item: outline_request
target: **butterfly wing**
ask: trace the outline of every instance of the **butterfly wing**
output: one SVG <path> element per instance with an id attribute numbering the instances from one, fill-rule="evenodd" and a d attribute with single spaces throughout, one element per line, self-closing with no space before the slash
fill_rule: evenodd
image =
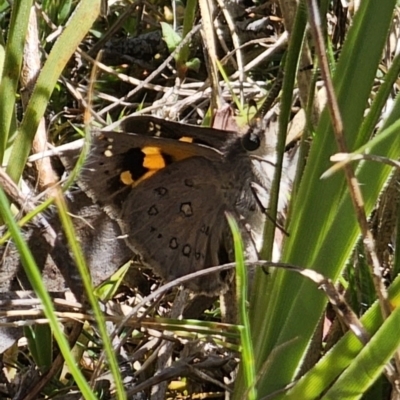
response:
<path id="1" fill-rule="evenodd" d="M 93 133 L 93 143 L 90 155 L 81 174 L 79 182 L 83 189 L 97 202 L 103 207 L 114 220 L 118 218 L 125 200 L 134 187 L 142 180 L 149 177 L 158 170 L 172 163 L 189 157 L 198 156 L 214 161 L 218 160 L 222 157 L 219 151 L 207 146 L 193 144 L 165 138 L 144 136 L 140 134 L 133 134 L 98 131 Z"/>
<path id="2" fill-rule="evenodd" d="M 226 208 L 223 191 L 221 187 L 218 165 L 202 157 L 197 156 L 174 163 L 157 173 L 150 179 L 144 181 L 128 194 L 123 206 L 119 221 L 123 233 L 127 235 L 126 242 L 136 252 L 140 253 L 144 263 L 150 266 L 163 278 L 168 281 L 211 266 L 218 265 L 217 255 L 225 226 L 225 217 L 224 212 Z M 212 278 L 202 278 L 191 282 L 188 286 L 197 292 L 216 293 L 225 285 L 226 276 L 214 274 Z"/>

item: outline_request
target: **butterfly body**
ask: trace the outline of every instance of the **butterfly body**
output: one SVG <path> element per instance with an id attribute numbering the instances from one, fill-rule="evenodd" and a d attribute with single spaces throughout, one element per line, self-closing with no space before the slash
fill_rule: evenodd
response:
<path id="1" fill-rule="evenodd" d="M 232 248 L 230 235 L 224 212 L 229 211 L 239 221 L 249 257 L 255 257 L 260 247 L 265 217 L 251 189 L 253 183 L 261 188 L 261 196 L 268 197 L 269 189 L 273 175 L 273 151 L 264 138 L 256 138 L 261 141 L 255 145 L 246 146 L 242 135 L 233 132 L 189 126 L 162 120 L 152 117 L 130 117 L 123 127 L 124 133 L 99 131 L 94 134 L 91 154 L 80 178 L 81 185 L 95 201 L 102 205 L 111 217 L 118 221 L 127 244 L 134 252 L 140 254 L 144 263 L 152 268 L 166 281 L 225 262 L 231 257 Z M 197 292 L 214 293 L 225 287 L 227 276 L 214 274 L 209 277 L 191 281 L 189 287 Z M 158 151 L 161 158 L 161 164 L 152 165 Z M 183 135 L 195 141 L 191 143 L 179 140 Z"/>

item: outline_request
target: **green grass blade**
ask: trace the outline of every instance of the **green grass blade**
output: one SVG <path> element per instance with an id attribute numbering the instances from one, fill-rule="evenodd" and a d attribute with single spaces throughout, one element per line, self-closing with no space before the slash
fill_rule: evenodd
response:
<path id="1" fill-rule="evenodd" d="M 186 3 L 182 31 L 182 39 L 184 39 L 188 33 L 192 30 L 194 26 L 198 3 L 197 0 L 188 0 Z M 183 67 L 188 60 L 190 52 L 190 42 L 186 43 L 179 52 L 176 59 L 178 66 Z"/>
<path id="2" fill-rule="evenodd" d="M 227 214 L 227 218 L 233 237 L 236 266 L 236 285 L 240 324 L 241 324 L 240 330 L 242 350 L 241 368 L 245 378 L 247 397 L 250 400 L 255 400 L 257 397 L 255 386 L 256 380 L 254 352 L 251 338 L 250 323 L 248 313 L 248 306 L 247 302 L 248 296 L 248 288 L 247 273 L 244 258 L 244 250 L 239 228 L 235 219 L 229 214 Z"/>
<path id="3" fill-rule="evenodd" d="M 15 103 L 18 84 L 20 75 L 26 32 L 28 25 L 30 11 L 33 1 L 25 0 L 15 0 L 13 4 L 10 24 L 8 38 L 5 51 L 5 56 L 0 86 L 0 162 L 3 161 L 5 151 L 10 134 L 10 130 L 13 125 L 12 120 L 14 117 Z"/>
<path id="4" fill-rule="evenodd" d="M 12 151 L 7 171 L 10 176 L 15 182 L 19 180 L 26 163 L 27 158 L 30 150 L 32 141 L 37 129 L 40 120 L 44 113 L 51 95 L 59 77 L 68 61 L 87 33 L 99 14 L 101 0 L 82 0 L 71 17 L 65 29 L 58 39 L 43 67 L 29 102 L 16 139 Z"/>
<path id="5" fill-rule="evenodd" d="M 36 364 L 40 369 L 42 373 L 46 373 L 51 366 L 53 361 L 53 342 L 51 330 L 48 325 L 36 325 L 34 326 L 29 326 L 24 328 L 24 334 L 28 341 L 29 349 Z"/>
<path id="6" fill-rule="evenodd" d="M 372 132 L 379 120 L 379 118 L 384 107 L 396 81 L 400 73 L 400 52 L 394 58 L 390 67 L 384 79 L 384 81 L 377 92 L 372 105 L 361 127 L 361 131 L 366 133 L 362 135 L 364 136 L 369 135 L 371 131 Z"/>

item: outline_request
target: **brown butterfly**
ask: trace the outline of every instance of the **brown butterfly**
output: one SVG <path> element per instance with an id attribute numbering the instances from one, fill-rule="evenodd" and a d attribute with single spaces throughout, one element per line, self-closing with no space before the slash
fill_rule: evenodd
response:
<path id="1" fill-rule="evenodd" d="M 187 274 L 226 262 L 232 258 L 231 236 L 224 213 L 229 210 L 239 221 L 246 246 L 246 256 L 255 259 L 260 248 L 265 217 L 260 204 L 267 204 L 270 187 L 274 172 L 274 149 L 268 141 L 264 130 L 250 130 L 243 135 L 237 132 L 187 125 L 147 116 L 133 116 L 122 122 L 122 132 L 104 131 L 94 131 L 90 155 L 82 171 L 79 181 L 82 188 L 118 222 L 127 244 L 133 252 L 140 255 L 144 264 L 150 267 L 165 280 L 169 281 Z M 208 275 L 191 281 L 187 286 L 194 291 L 210 294 L 223 290 L 229 277 L 224 273 Z M 251 188 L 256 187 L 257 199 Z"/>

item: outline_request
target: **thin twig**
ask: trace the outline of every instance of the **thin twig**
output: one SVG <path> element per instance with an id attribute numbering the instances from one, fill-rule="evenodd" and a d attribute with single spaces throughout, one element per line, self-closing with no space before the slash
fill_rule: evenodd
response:
<path id="1" fill-rule="evenodd" d="M 241 50 L 240 49 L 240 40 L 238 35 L 236 31 L 235 24 L 230 15 L 228 11 L 227 7 L 224 6 L 224 2 L 221 0 L 217 0 L 219 6 L 224 14 L 225 20 L 229 28 L 232 40 L 233 46 L 237 51 L 236 57 L 237 63 L 237 69 L 239 76 L 239 82 L 243 83 L 245 81 L 244 62 L 244 58 Z M 241 103 L 243 104 L 244 100 L 243 91 L 241 91 Z"/>
<path id="2" fill-rule="evenodd" d="M 390 159 L 386 157 L 370 154 L 346 153 L 337 153 L 330 157 L 330 161 L 337 163 L 331 167 L 325 172 L 321 175 L 321 179 L 325 179 L 331 176 L 345 165 L 351 162 L 364 160 L 367 161 L 372 161 L 377 162 L 388 165 L 395 168 L 400 169 L 400 162 L 395 160 Z"/>
<path id="3" fill-rule="evenodd" d="M 288 34 L 286 30 L 279 38 L 274 45 L 268 48 L 268 49 L 252 60 L 246 65 L 244 66 L 243 71 L 245 73 L 253 69 L 258 66 L 261 62 L 265 62 L 278 52 L 287 47 L 288 39 Z M 239 77 L 239 70 L 229 77 L 231 81 Z M 235 49 L 230 53 L 224 58 L 231 56 L 232 53 L 240 49 Z"/>

